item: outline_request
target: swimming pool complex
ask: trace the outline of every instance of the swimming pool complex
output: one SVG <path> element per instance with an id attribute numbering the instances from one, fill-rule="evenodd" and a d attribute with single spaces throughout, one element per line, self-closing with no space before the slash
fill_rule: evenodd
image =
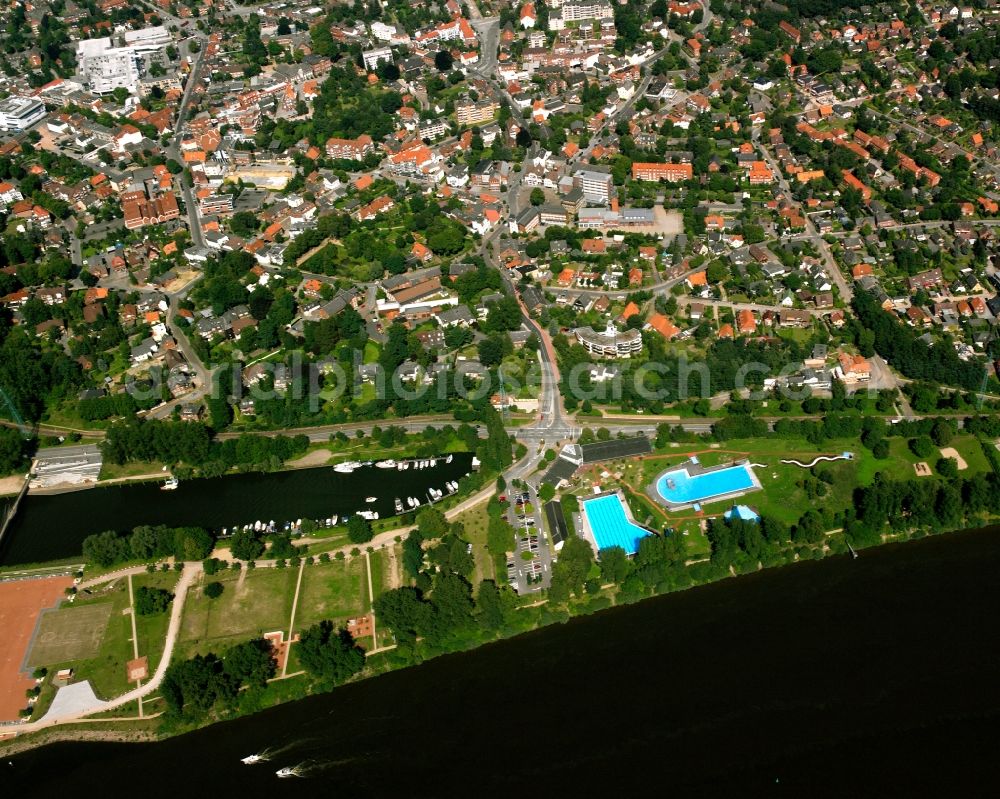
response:
<path id="1" fill-rule="evenodd" d="M 669 505 L 686 505 L 707 501 L 716 498 L 758 488 L 759 484 L 749 464 L 734 466 L 691 474 L 686 465 L 662 474 L 656 482 L 656 492 Z"/>
<path id="2" fill-rule="evenodd" d="M 628 554 L 634 554 L 638 549 L 640 539 L 652 534 L 648 530 L 632 522 L 626 513 L 622 500 L 617 493 L 583 500 L 582 506 L 590 531 L 599 550 L 618 545 Z"/>

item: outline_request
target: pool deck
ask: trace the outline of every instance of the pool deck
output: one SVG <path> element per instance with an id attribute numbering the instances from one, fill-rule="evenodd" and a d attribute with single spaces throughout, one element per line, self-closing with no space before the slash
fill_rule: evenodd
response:
<path id="1" fill-rule="evenodd" d="M 599 545 L 590 524 L 589 518 L 585 510 L 586 503 L 593 500 L 613 495 L 618 497 L 627 521 L 639 528 L 645 530 L 653 535 L 657 535 L 657 533 L 634 519 L 630 508 L 621 489 L 612 489 L 580 498 L 580 517 L 582 521 L 584 539 L 590 544 L 596 555 L 600 552 Z"/>
<path id="2" fill-rule="evenodd" d="M 708 467 L 695 460 L 689 460 L 677 465 L 669 467 L 660 472 L 646 488 L 647 495 L 654 501 L 669 511 L 677 511 L 692 508 L 697 505 L 702 505 L 737 498 L 764 488 L 753 469 L 753 464 L 747 459 L 742 459 L 731 463 Z M 680 503 L 674 503 L 662 496 L 657 489 L 660 480 L 667 474 L 681 470 L 686 471 L 690 478 L 732 468 L 738 466 L 745 466 L 753 484 L 751 487 L 734 491 L 712 495 L 688 502 Z"/>

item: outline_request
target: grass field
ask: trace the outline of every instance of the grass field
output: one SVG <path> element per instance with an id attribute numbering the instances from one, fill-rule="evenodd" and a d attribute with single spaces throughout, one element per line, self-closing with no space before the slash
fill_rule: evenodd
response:
<path id="1" fill-rule="evenodd" d="M 166 612 L 151 616 L 136 615 L 136 629 L 138 640 L 138 651 L 140 656 L 147 656 L 149 672 L 151 675 L 160 663 L 170 618 L 171 608 Z M 173 592 L 179 579 L 179 574 L 171 572 L 158 572 L 153 574 L 141 574 L 133 577 L 133 592 L 142 586 L 153 588 L 162 588 Z"/>
<path id="2" fill-rule="evenodd" d="M 369 610 L 367 576 L 364 557 L 356 557 L 348 560 L 305 566 L 297 609 L 295 627 L 300 631 L 320 621 L 329 619 L 339 623 L 350 617 L 362 614 Z M 287 628 L 287 617 L 283 626 Z"/>
<path id="3" fill-rule="evenodd" d="M 74 653 L 72 646 L 64 647 L 62 654 L 71 655 L 64 660 L 52 660 L 43 663 L 41 657 L 32 652 L 32 662 L 47 667 L 51 673 L 63 668 L 73 668 L 78 679 L 88 679 L 97 696 L 105 699 L 112 698 L 129 689 L 125 665 L 133 656 L 127 582 L 121 578 L 104 590 L 90 596 L 80 595 L 73 606 L 59 612 L 68 614 L 56 622 L 60 629 L 76 625 L 80 628 L 73 634 L 78 641 L 98 640 L 97 650 L 79 648 Z M 79 657 L 80 653 L 87 653 L 89 657 Z M 100 634 L 98 628 L 104 628 Z"/>
<path id="4" fill-rule="evenodd" d="M 492 557 L 486 547 L 488 521 L 487 502 L 483 502 L 459 514 L 453 521 L 463 523 L 465 531 L 464 538 L 472 544 L 472 550 L 475 566 L 471 581 L 473 586 L 477 586 L 484 579 L 495 579 L 495 571 Z"/>
<path id="5" fill-rule="evenodd" d="M 43 614 L 28 658 L 28 667 L 48 666 L 52 664 L 93 658 L 99 653 L 107 628 L 112 609 L 112 602 L 105 601 L 77 607 L 64 605 L 61 609 L 49 611 Z"/>
<path id="6" fill-rule="evenodd" d="M 227 571 L 209 578 L 203 577 L 192 586 L 185 607 L 178 647 L 180 657 L 189 657 L 197 653 L 220 652 L 227 647 L 273 630 L 287 630 L 298 572 L 296 568 L 275 569 L 269 568 L 237 572 Z M 204 596 L 203 587 L 209 581 L 218 581 L 224 586 L 223 595 L 213 600 Z"/>

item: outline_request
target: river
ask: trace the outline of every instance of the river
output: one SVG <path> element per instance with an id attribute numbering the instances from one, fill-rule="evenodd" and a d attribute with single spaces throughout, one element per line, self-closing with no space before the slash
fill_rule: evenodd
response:
<path id="1" fill-rule="evenodd" d="M 470 471 L 472 454 L 455 453 L 450 464 L 441 456 L 433 468 L 400 470 L 362 467 L 349 474 L 335 472 L 331 467 L 299 469 L 271 473 L 253 473 L 184 481 L 173 491 L 162 491 L 158 482 L 118 485 L 51 495 L 28 494 L 6 534 L 0 554 L 0 566 L 44 562 L 80 556 L 82 540 L 89 535 L 107 530 L 127 531 L 139 525 L 200 526 L 213 530 L 273 519 L 278 525 L 301 518 L 328 518 L 336 514 L 343 517 L 363 508 L 374 509 L 383 518 L 395 515 L 394 499 L 413 496 L 426 505 L 428 488 L 445 490 L 445 481 L 458 481 Z M 368 496 L 378 497 L 376 503 L 365 503 Z"/>
<path id="2" fill-rule="evenodd" d="M 730 795 L 981 795 L 987 769 L 994 770 L 1000 705 L 997 683 L 1000 646 L 995 614 L 999 606 L 1000 529 L 992 528 L 865 550 L 858 559 L 838 557 L 771 570 L 614 609 L 396 672 L 153 745 L 59 743 L 19 755 L 5 769 L 11 796 L 59 796 L 86 790 L 104 796 L 479 796 Z M 282 748 L 282 754 L 263 766 L 242 766 L 238 758 L 267 747 Z M 276 780 L 276 767 L 313 762 L 305 779 Z"/>

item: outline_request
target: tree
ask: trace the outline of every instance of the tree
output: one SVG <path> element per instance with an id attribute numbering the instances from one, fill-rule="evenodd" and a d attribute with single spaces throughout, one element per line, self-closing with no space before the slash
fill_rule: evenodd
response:
<path id="1" fill-rule="evenodd" d="M 555 490 L 552 485 L 548 483 L 544 483 L 538 490 L 538 498 L 543 502 L 549 502 L 555 497 Z"/>
<path id="2" fill-rule="evenodd" d="M 930 456 L 934 450 L 933 442 L 927 436 L 921 436 L 910 440 L 909 444 L 910 448 L 915 455 L 922 458 Z"/>
<path id="3" fill-rule="evenodd" d="M 350 633 L 343 629 L 337 631 L 331 621 L 324 620 L 306 630 L 302 635 L 298 645 L 298 652 L 300 661 L 305 670 L 315 677 L 329 684 L 339 684 L 352 676 L 364 668 L 365 658 L 364 650 L 356 644 Z"/>
<path id="4" fill-rule="evenodd" d="M 87 562 L 103 567 L 128 559 L 130 550 L 126 539 L 118 536 L 114 531 L 104 531 L 104 532 L 87 536 L 84 540 L 82 546 L 83 556 Z"/>
<path id="5" fill-rule="evenodd" d="M 629 573 L 629 562 L 623 547 L 613 546 L 599 550 L 599 561 L 602 579 L 606 582 L 610 582 L 618 584 L 622 583 Z"/>
<path id="6" fill-rule="evenodd" d="M 239 560 L 248 561 L 257 559 L 262 555 L 265 549 L 265 543 L 251 530 L 240 530 L 232 538 L 230 551 L 233 556 Z"/>
<path id="7" fill-rule="evenodd" d="M 419 573 L 423 565 L 424 557 L 424 551 L 422 545 L 423 539 L 419 530 L 412 530 L 404 541 L 403 545 L 402 560 L 405 573 L 412 577 L 416 577 Z"/>
<path id="8" fill-rule="evenodd" d="M 942 419 L 936 420 L 931 430 L 930 437 L 934 444 L 940 447 L 947 446 L 951 441 L 955 431 L 953 425 L 949 421 Z"/>
<path id="9" fill-rule="evenodd" d="M 448 50 L 440 50 L 435 55 L 434 60 L 435 66 L 440 73 L 449 72 L 453 66 L 453 58 Z"/>
<path id="10" fill-rule="evenodd" d="M 215 599 L 221 596 L 224 590 L 222 583 L 216 581 L 212 581 L 205 585 L 203 592 L 205 596 L 210 599 Z"/>
<path id="11" fill-rule="evenodd" d="M 471 587 L 466 579 L 458 574 L 451 573 L 438 576 L 431 598 L 431 603 L 435 611 L 435 631 L 442 635 L 457 632 L 468 628 L 472 625 L 474 605 L 471 594 Z"/>
<path id="12" fill-rule="evenodd" d="M 539 206 L 543 204 L 546 198 L 543 189 L 536 187 L 530 191 L 530 202 L 532 206 Z"/>
<path id="13" fill-rule="evenodd" d="M 957 479 L 959 475 L 956 458 L 939 458 L 936 464 L 936 469 L 941 476 L 947 479 Z"/>
<path id="14" fill-rule="evenodd" d="M 173 598 L 173 594 L 164 589 L 141 586 L 135 591 L 135 610 L 137 614 L 142 616 L 155 615 L 165 612 Z"/>
<path id="15" fill-rule="evenodd" d="M 444 514 L 436 508 L 432 507 L 425 507 L 417 514 L 416 521 L 420 534 L 423 539 L 434 539 L 443 536 L 448 530 L 448 523 Z"/>
<path id="16" fill-rule="evenodd" d="M 480 623 L 485 629 L 493 631 L 499 629 L 503 626 L 506 615 L 506 604 L 501 590 L 493 580 L 482 580 L 479 585 L 476 602 L 478 618 Z"/>
<path id="17" fill-rule="evenodd" d="M 562 602 L 567 600 L 571 594 L 582 596 L 584 585 L 593 562 L 593 551 L 588 543 L 577 536 L 570 536 L 564 544 L 558 560 L 552 567 L 552 581 L 549 593 L 550 598 L 555 602 Z"/>
<path id="18" fill-rule="evenodd" d="M 231 647 L 224 653 L 224 672 L 235 680 L 252 688 L 262 689 L 266 687 L 268 680 L 276 673 L 276 663 L 272 643 L 262 638 L 257 638 Z M 211 583 L 206 588 L 206 594 L 209 587 L 218 583 Z"/>
<path id="19" fill-rule="evenodd" d="M 15 428 L 1 427 L 0 432 L 0 475 L 7 475 L 20 468 L 24 462 L 25 442 L 20 433 Z"/>
<path id="20" fill-rule="evenodd" d="M 376 616 L 392 630 L 399 644 L 412 643 L 418 636 L 429 630 L 432 614 L 431 606 L 423 601 L 419 590 L 409 587 L 403 587 L 383 593 L 375 601 L 373 607 Z"/>
<path id="21" fill-rule="evenodd" d="M 230 220 L 230 229 L 236 234 L 245 238 L 251 237 L 259 229 L 259 222 L 258 217 L 254 213 L 247 211 L 241 211 L 234 214 Z"/>
<path id="22" fill-rule="evenodd" d="M 174 555 L 180 561 L 191 561 L 204 560 L 211 552 L 214 546 L 214 539 L 205 529 L 195 527 L 176 528 L 174 542 Z"/>
<path id="23" fill-rule="evenodd" d="M 348 537 L 351 542 L 356 544 L 370 541 L 373 537 L 373 533 L 370 522 L 362 517 L 355 514 L 349 518 L 347 527 L 348 531 Z"/>

